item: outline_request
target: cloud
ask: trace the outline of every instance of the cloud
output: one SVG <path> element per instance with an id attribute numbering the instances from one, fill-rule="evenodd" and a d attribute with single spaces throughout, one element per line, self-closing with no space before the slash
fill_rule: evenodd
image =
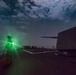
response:
<path id="1" fill-rule="evenodd" d="M 27 15 L 29 15 L 30 17 L 33 17 L 33 18 L 50 18 L 51 19 L 67 20 L 71 18 L 73 18 L 73 15 L 75 14 L 76 6 L 75 6 L 76 5 L 76 1 L 73 0 L 32 0 L 32 1 L 34 1 L 35 4 L 41 7 L 32 6 L 32 4 L 29 3 L 27 5 L 26 4 L 23 12 L 25 11 L 25 13 L 27 13 Z M 31 9 L 28 7 L 28 5 L 31 7 Z M 30 0 L 31 1 L 31 0 Z"/>
<path id="2" fill-rule="evenodd" d="M 15 0 L 17 1 L 13 0 L 12 2 L 13 4 L 12 3 L 10 7 L 10 5 L 8 1 L 8 0 L 6 1 L 8 2 L 3 2 L 2 0 L 2 4 L 0 6 L 1 10 L 0 8 L 0 15 L 4 15 L 6 18 L 8 16 L 21 19 L 30 18 L 47 18 L 51 19 L 66 20 L 73 19 L 74 18 L 75 19 L 76 18 L 75 14 L 76 16 L 75 11 L 76 13 L 76 1 L 74 0 L 17 0 L 19 1 Z M 14 4 L 14 8 L 13 10 L 12 7 L 13 9 L 12 5 Z M 11 10 L 12 8 L 12 12 L 10 9 L 7 8 L 11 8 Z M 4 8 L 7 7 L 6 9 Z"/>
<path id="3" fill-rule="evenodd" d="M 0 7 L 9 8 L 4 1 L 1 0 L 0 3 Z"/>
<path id="4" fill-rule="evenodd" d="M 72 0 L 39 0 L 37 1 L 37 0 L 34 0 L 37 5 L 41 5 L 41 7 L 37 10 L 38 14 L 42 14 L 40 16 L 42 15 L 45 16 L 45 15 L 48 16 L 49 18 L 52 18 L 52 19 L 63 19 L 66 18 L 66 16 L 68 13 L 71 13 L 69 14 L 70 17 L 70 14 L 73 14 L 74 10 L 76 10 L 76 8 L 74 7 L 76 3 L 76 2 Z M 45 10 L 45 9 L 47 9 Z M 47 10 L 47 11 L 46 11 Z"/>

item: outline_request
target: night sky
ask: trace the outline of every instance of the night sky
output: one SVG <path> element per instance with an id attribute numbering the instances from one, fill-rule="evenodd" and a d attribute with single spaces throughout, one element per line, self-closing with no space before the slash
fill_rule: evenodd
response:
<path id="1" fill-rule="evenodd" d="M 5 39 L 7 35 L 11 34 L 14 38 L 16 37 L 20 44 L 21 45 L 31 45 L 43 47 L 48 47 L 52 48 L 52 46 L 55 46 L 56 48 L 56 41 L 58 40 L 52 39 L 42 39 L 41 36 L 57 36 L 59 32 L 63 31 L 65 30 L 76 26 L 76 1 L 74 0 L 0 0 L 0 40 L 4 40 Z M 0 42 L 1 45 L 0 46 L 3 47 L 2 44 L 2 42 Z"/>

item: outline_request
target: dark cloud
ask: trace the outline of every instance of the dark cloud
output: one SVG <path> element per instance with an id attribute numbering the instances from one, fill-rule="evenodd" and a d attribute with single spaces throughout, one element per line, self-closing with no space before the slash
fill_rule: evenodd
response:
<path id="1" fill-rule="evenodd" d="M 17 3 L 18 5 L 18 0 L 3 0 L 11 9 L 11 10 L 16 8 Z"/>
<path id="2" fill-rule="evenodd" d="M 42 18 L 57 19 L 62 20 L 75 19 L 76 18 L 75 14 L 76 16 L 75 11 L 76 13 L 76 1 L 72 0 L 53 0 L 55 1 L 51 0 L 52 1 L 48 0 L 49 1 L 45 0 L 21 0 L 23 1 L 19 0 L 11 0 L 13 1 L 9 0 L 3 0 L 4 4 L 3 2 L 3 5 L 0 5 L 0 15 L 3 15 L 7 17 L 8 16 L 12 16 L 13 14 L 16 18 L 18 14 L 19 17 L 19 13 L 24 14 L 25 17 L 28 18 Z M 8 7 L 6 9 L 5 3 Z M 22 20 L 22 18 L 24 16 L 20 16 Z"/>

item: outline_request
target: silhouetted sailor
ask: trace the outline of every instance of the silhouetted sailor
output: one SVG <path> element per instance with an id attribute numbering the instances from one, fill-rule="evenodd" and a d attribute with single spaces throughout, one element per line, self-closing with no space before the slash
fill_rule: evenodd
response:
<path id="1" fill-rule="evenodd" d="M 12 40 L 12 36 L 7 36 L 7 42 L 5 47 L 6 53 L 6 62 L 7 64 L 11 64 L 12 62 L 12 53 L 13 47 Z"/>

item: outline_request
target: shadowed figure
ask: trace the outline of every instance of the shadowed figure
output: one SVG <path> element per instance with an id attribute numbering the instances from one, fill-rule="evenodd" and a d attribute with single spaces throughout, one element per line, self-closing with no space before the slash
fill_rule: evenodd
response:
<path id="1" fill-rule="evenodd" d="M 6 55 L 6 64 L 11 64 L 12 62 L 12 51 L 13 49 L 12 38 L 11 36 L 7 36 L 7 42 L 5 47 Z"/>

